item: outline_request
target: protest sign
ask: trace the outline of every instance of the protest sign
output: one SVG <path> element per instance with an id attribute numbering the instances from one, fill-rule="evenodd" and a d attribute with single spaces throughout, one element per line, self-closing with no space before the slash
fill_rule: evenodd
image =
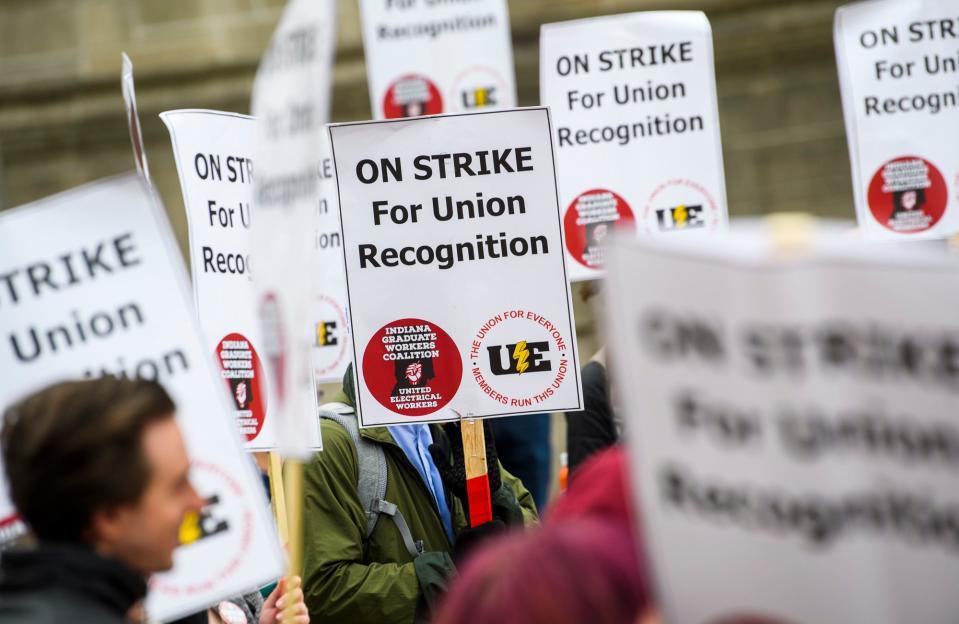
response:
<path id="1" fill-rule="evenodd" d="M 270 360 L 279 450 L 287 457 L 308 457 L 311 432 L 302 414 L 315 414 L 316 393 L 313 373 L 312 350 L 315 340 L 314 295 L 318 287 L 313 269 L 315 261 L 313 244 L 318 206 L 321 200 L 319 168 L 323 155 L 323 137 L 329 110 L 329 94 L 335 37 L 335 3 L 330 1 L 292 0 L 287 6 L 260 65 L 254 82 L 251 107 L 256 120 L 254 158 L 258 165 L 254 182 L 256 214 L 252 229 L 252 256 L 257 259 L 254 275 L 254 305 L 261 323 L 265 357 Z"/>
<path id="2" fill-rule="evenodd" d="M 541 104 L 552 107 L 557 166 L 571 280 L 581 280 L 601 277 L 607 240 L 613 230 L 674 237 L 681 234 L 711 232 L 724 228 L 728 220 L 710 24 L 704 14 L 692 10 L 626 14 L 542 25 L 540 41 Z"/>
<path id="3" fill-rule="evenodd" d="M 318 383 L 341 382 L 351 358 L 349 346 L 349 324 L 347 316 L 346 282 L 343 265 L 341 232 L 333 162 L 328 133 L 324 131 L 320 138 L 322 155 L 318 169 L 320 198 L 317 204 L 313 241 L 314 255 L 313 269 L 318 283 L 313 302 L 313 355 L 314 377 Z"/>
<path id="4" fill-rule="evenodd" d="M 239 430 L 246 440 L 246 448 L 253 450 L 276 449 L 275 423 L 271 415 L 270 362 L 263 357 L 261 330 L 255 310 L 249 230 L 253 217 L 253 150 L 254 124 L 252 117 L 224 112 L 200 110 L 179 110 L 162 113 L 161 118 L 169 129 L 186 210 L 195 304 L 205 345 L 216 364 L 234 402 L 233 413 Z M 308 420 L 303 429 L 311 431 L 310 446 L 320 446 L 319 425 L 314 410 L 298 415 Z"/>
<path id="5" fill-rule="evenodd" d="M 920 251 L 852 247 L 847 236 L 815 243 L 819 250 L 791 260 L 771 258 L 769 240 L 755 235 L 666 247 L 662 241 L 632 242 L 611 248 L 608 285 L 613 385 L 622 397 L 637 502 L 667 621 L 682 624 L 739 622 L 816 623 L 940 623 L 959 608 L 953 581 L 959 571 L 959 428 L 954 417 L 959 391 L 959 262 L 944 256 L 916 255 Z"/>
<path id="6" fill-rule="evenodd" d="M 507 0 L 473 0 L 469 2 L 433 2 L 429 0 L 361 0 L 360 5 L 371 107 L 375 119 L 387 119 L 456 112 L 467 112 L 484 108 L 509 108 L 517 105 Z"/>
<path id="7" fill-rule="evenodd" d="M 953 0 L 874 0 L 840 7 L 835 16 L 835 41 L 858 220 L 864 236 L 874 240 L 907 240 L 945 238 L 959 231 L 959 150 L 955 141 L 959 133 L 959 15 Z"/>
<path id="8" fill-rule="evenodd" d="M 132 62 L 125 52 L 122 55 L 121 85 L 124 101 L 129 132 L 136 165 L 138 172 L 149 181 L 150 177 L 149 168 L 143 142 L 141 126 L 137 108 Z"/>
<path id="9" fill-rule="evenodd" d="M 582 402 L 572 309 L 564 260 L 548 114 L 544 107 L 405 120 L 330 125 L 340 205 L 360 421 L 363 426 L 448 421 L 460 418 L 520 414 L 579 409 Z"/>
<path id="10" fill-rule="evenodd" d="M 91 184 L 0 214 L 0 326 L 4 331 L 0 360 L 5 382 L 0 387 L 0 406 L 6 406 L 30 391 L 59 380 L 95 377 L 104 374 L 155 379 L 163 384 L 177 404 L 177 415 L 192 461 L 191 480 L 208 503 L 199 517 L 190 517 L 180 533 L 183 544 L 176 552 L 174 570 L 152 578 L 147 607 L 151 619 L 168 620 L 191 613 L 280 576 L 284 562 L 269 515 L 263 487 L 250 459 L 244 455 L 229 413 L 223 382 L 213 372 L 210 353 L 201 346 L 188 296 L 186 274 L 163 210 L 137 175 L 126 175 Z M 7 516 L 11 504 L 4 499 L 2 516 Z"/>

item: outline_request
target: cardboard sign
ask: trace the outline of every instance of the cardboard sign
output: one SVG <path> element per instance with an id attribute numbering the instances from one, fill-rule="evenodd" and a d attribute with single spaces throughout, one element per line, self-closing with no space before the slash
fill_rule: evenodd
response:
<path id="1" fill-rule="evenodd" d="M 547 109 L 532 108 L 454 116 L 330 125 L 338 185 L 360 420 L 363 426 L 447 421 L 461 418 L 538 413 L 579 408 L 582 402 L 572 309 L 565 267 Z"/>
<path id="2" fill-rule="evenodd" d="M 876 0 L 840 7 L 835 17 L 835 43 L 851 162 L 857 215 L 864 236 L 874 240 L 907 240 L 945 238 L 959 231 L 959 149 L 955 140 L 959 135 L 959 16 L 953 0 Z"/>
<path id="3" fill-rule="evenodd" d="M 375 119 L 388 119 L 457 112 L 468 112 L 486 108 L 509 108 L 517 105 L 508 9 L 506 0 L 473 0 L 469 2 L 434 2 L 430 0 L 361 0 L 360 4 L 371 106 Z"/>
<path id="4" fill-rule="evenodd" d="M 193 483 L 209 503 L 200 518 L 190 518 L 181 530 L 182 547 L 176 552 L 174 570 L 152 578 L 147 608 L 151 618 L 165 620 L 185 615 L 279 577 L 284 567 L 263 486 L 250 460 L 241 450 L 221 378 L 213 372 L 209 351 L 201 346 L 191 310 L 184 266 L 161 208 L 137 175 L 131 174 L 91 184 L 0 214 L 0 281 L 0 324 L 4 334 L 0 349 L 0 368 L 5 374 L 0 390 L 0 407 L 55 381 L 109 375 L 156 379 L 165 386 L 177 404 L 177 417 L 191 454 Z M 7 516 L 11 506 L 5 497 L 0 515 Z"/>
<path id="5" fill-rule="evenodd" d="M 753 622 L 838 624 L 851 622 L 932 624 L 948 620 L 959 608 L 954 580 L 959 572 L 959 425 L 955 418 L 959 395 L 959 261 L 941 256 L 893 255 L 895 248 L 851 249 L 848 237 L 819 243 L 821 250 L 791 261 L 771 259 L 768 239 L 755 236 L 667 248 L 662 243 L 630 244 L 612 248 L 608 283 L 613 387 L 623 397 L 632 468 L 647 548 L 651 554 L 667 621 L 678 624 Z"/>
<path id="6" fill-rule="evenodd" d="M 129 133 L 135 161 L 138 172 L 150 181 L 150 175 L 148 162 L 144 147 L 141 127 L 137 109 L 132 62 L 125 52 L 122 55 L 121 86 L 124 100 Z"/>
<path id="7" fill-rule="evenodd" d="M 271 404 L 274 393 L 270 387 L 269 361 L 264 358 L 260 327 L 254 306 L 250 229 L 253 217 L 253 150 L 255 123 L 251 117 L 218 111 L 180 110 L 162 113 L 161 118 L 169 129 L 187 215 L 195 304 L 208 353 L 214 356 L 218 370 L 234 402 L 233 413 L 239 430 L 246 440 L 246 448 L 253 450 L 271 450 L 277 447 Z M 320 447 L 319 424 L 314 411 L 303 412 L 304 429 L 311 431 L 310 446 Z"/>
<path id="8" fill-rule="evenodd" d="M 254 276 L 254 304 L 263 330 L 264 356 L 270 360 L 277 418 L 277 438 L 281 452 L 287 456 L 308 457 L 311 431 L 302 414 L 315 414 L 316 393 L 313 372 L 312 349 L 315 342 L 314 293 L 319 292 L 314 267 L 315 218 L 321 201 L 319 169 L 324 154 L 322 142 L 329 111 L 329 93 L 335 37 L 335 3 L 330 1 L 290 0 L 261 63 L 254 82 L 251 108 L 256 121 L 254 160 L 258 163 L 254 185 L 256 216 L 253 226 L 252 256 L 258 259 Z"/>
<path id="9" fill-rule="evenodd" d="M 673 11 L 628 14 L 542 25 L 540 41 L 541 103 L 552 108 L 557 163 L 571 280 L 593 279 L 602 275 L 607 242 L 613 231 L 674 237 L 690 233 L 712 232 L 726 227 L 727 210 L 710 25 L 703 12 Z"/>
<path id="10" fill-rule="evenodd" d="M 334 167 L 328 133 L 324 132 L 321 138 L 321 157 L 318 169 L 320 198 L 318 202 L 314 223 L 314 269 L 319 287 L 313 298 L 313 354 L 314 376 L 318 383 L 341 382 L 352 356 L 350 349 L 346 286 L 342 257 L 342 243 L 339 208 L 336 188 Z"/>

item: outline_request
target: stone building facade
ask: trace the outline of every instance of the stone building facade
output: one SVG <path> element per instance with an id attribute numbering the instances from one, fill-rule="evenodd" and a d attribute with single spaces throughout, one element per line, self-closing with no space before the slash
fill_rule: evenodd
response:
<path id="1" fill-rule="evenodd" d="M 91 180 L 133 168 L 119 84 L 120 51 L 127 50 L 135 64 L 138 99 L 152 171 L 182 246 L 186 241 L 186 224 L 168 134 L 156 114 L 173 108 L 210 108 L 248 113 L 251 84 L 256 66 L 284 4 L 283 0 L 5 0 L 0 6 L 0 208 L 12 207 Z M 832 19 L 838 0 L 509 0 L 520 102 L 525 105 L 538 104 L 538 35 L 540 23 L 631 11 L 662 9 L 702 9 L 710 16 L 714 31 L 718 89 L 729 203 L 732 215 L 760 214 L 775 211 L 800 211 L 853 218 L 849 168 L 832 42 Z M 333 120 L 366 119 L 370 114 L 356 0 L 339 0 L 339 25 L 333 108 Z M 582 353 L 587 357 L 597 344 L 591 313 L 577 301 Z"/>

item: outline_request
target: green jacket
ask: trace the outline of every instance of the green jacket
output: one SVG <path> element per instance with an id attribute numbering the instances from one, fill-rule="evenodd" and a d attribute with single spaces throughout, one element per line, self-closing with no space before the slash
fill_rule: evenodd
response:
<path id="1" fill-rule="evenodd" d="M 431 606 L 455 571 L 449 552 L 451 546 L 431 494 L 417 471 L 385 427 L 361 429 L 359 435 L 383 446 L 387 464 L 386 500 L 396 504 L 405 518 L 414 539 L 424 541 L 424 552 L 414 561 L 408 552 L 392 519 L 381 514 L 369 539 L 365 540 L 367 520 L 357 494 L 359 473 L 357 452 L 350 436 L 337 422 L 321 419 L 323 447 L 304 468 L 304 591 L 313 623 L 336 622 L 391 624 L 407 624 L 425 619 Z M 501 468 L 503 486 L 492 497 L 514 508 L 518 502 L 526 525 L 538 522 L 535 502 L 520 481 Z M 447 494 L 455 533 L 468 525 L 462 505 L 456 497 Z M 430 426 L 435 440 L 446 434 L 439 426 Z"/>

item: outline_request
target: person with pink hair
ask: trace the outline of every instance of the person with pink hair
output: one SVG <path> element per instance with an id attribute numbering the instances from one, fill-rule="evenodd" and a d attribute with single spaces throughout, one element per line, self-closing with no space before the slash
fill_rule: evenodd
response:
<path id="1" fill-rule="evenodd" d="M 621 447 L 613 447 L 589 460 L 574 477 L 569 489 L 547 514 L 545 526 L 531 532 L 512 534 L 490 543 L 466 560 L 461 576 L 453 583 L 435 621 L 439 624 L 452 624 L 465 621 L 478 624 L 557 624 L 564 623 L 619 624 L 637 622 L 653 606 L 644 554 L 628 486 L 627 457 Z"/>
<path id="2" fill-rule="evenodd" d="M 629 528 L 621 524 L 593 518 L 583 518 L 548 526 L 528 534 L 511 534 L 491 544 L 468 560 L 461 576 L 455 581 L 434 622 L 438 624 L 457 624 L 464 622 L 479 624 L 556 624 L 561 623 L 620 624 L 637 622 L 647 599 L 639 589 L 643 584 Z"/>

